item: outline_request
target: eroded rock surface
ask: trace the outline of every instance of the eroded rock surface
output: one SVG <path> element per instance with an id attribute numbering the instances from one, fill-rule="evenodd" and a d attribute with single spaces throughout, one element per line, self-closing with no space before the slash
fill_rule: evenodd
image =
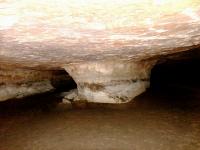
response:
<path id="1" fill-rule="evenodd" d="M 9 0 L 2 0 L 0 3 L 0 64 L 3 66 L 8 65 L 13 67 L 13 74 L 17 73 L 14 68 L 23 68 L 44 71 L 65 68 L 75 81 L 78 87 L 78 98 L 94 102 L 118 103 L 127 102 L 145 90 L 149 84 L 150 71 L 156 61 L 162 56 L 189 50 L 200 46 L 200 0 L 139 0 L 125 0 L 121 1 L 111 0 L 106 1 L 104 0 L 62 0 L 58 1 L 50 0 L 23 0 L 19 1 Z M 14 81 L 6 74 L 8 80 L 0 79 L 7 85 L 1 85 L 1 91 L 5 91 L 9 84 L 9 80 Z M 45 77 L 45 83 L 39 85 L 41 92 L 51 88 Z M 23 80 L 32 81 L 31 73 L 24 70 Z M 22 91 L 17 87 L 17 83 L 12 82 L 12 89 Z M 26 86 L 26 90 L 31 87 L 36 91 L 35 84 L 30 86 Z M 37 78 L 41 75 L 36 75 L 36 79 L 35 83 L 40 82 Z M 14 92 L 15 94 L 20 92 Z"/>
<path id="2" fill-rule="evenodd" d="M 54 84 L 62 80 L 63 76 L 58 74 L 54 71 L 42 71 L 26 69 L 1 66 L 0 67 L 0 101 L 4 101 L 4 100 L 20 98 L 32 95 L 46 92 L 54 90 Z M 67 75 L 65 78 L 68 79 Z"/>
<path id="3" fill-rule="evenodd" d="M 88 62 L 79 64 L 71 64 L 66 66 L 65 68 L 67 71 L 73 78 L 77 84 L 78 91 L 78 95 L 79 99 L 83 99 L 90 102 L 119 103 L 123 103 L 128 102 L 138 95 L 145 91 L 149 84 L 150 73 L 151 69 L 155 63 L 150 61 L 141 62 L 125 61 L 101 61 L 95 62 Z"/>

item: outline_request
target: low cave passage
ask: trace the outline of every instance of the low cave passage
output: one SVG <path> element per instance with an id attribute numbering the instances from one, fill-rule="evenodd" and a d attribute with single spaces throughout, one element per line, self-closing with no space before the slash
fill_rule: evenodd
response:
<path id="1" fill-rule="evenodd" d="M 153 69 L 152 68 L 150 83 L 151 81 L 150 91 L 155 94 L 162 95 L 168 97 L 167 103 L 170 105 L 174 105 L 178 107 L 185 106 L 186 108 L 192 106 L 199 106 L 200 102 L 199 100 L 200 98 L 200 77 L 200 73 L 198 69 L 200 65 L 200 59 L 196 59 L 188 58 L 189 59 L 177 60 L 168 60 L 164 63 L 156 65 Z"/>
<path id="2" fill-rule="evenodd" d="M 128 104 L 117 105 L 105 104 L 91 104 L 85 109 L 72 108 L 62 104 L 58 104 L 61 100 L 59 93 L 76 87 L 73 79 L 70 84 L 70 88 L 64 84 L 56 85 L 57 89 L 56 92 L 43 94 L 26 98 L 22 100 L 14 101 L 6 101 L 0 103 L 0 150 L 8 149 L 11 150 L 29 150 L 38 149 L 42 150 L 82 149 L 133 149 L 147 150 L 152 149 L 160 149 L 195 150 L 200 149 L 200 93 L 200 81 L 198 68 L 200 64 L 200 59 L 188 59 L 184 60 L 170 60 L 155 66 L 152 71 L 151 78 L 151 87 L 143 94 L 135 98 L 134 101 Z"/>

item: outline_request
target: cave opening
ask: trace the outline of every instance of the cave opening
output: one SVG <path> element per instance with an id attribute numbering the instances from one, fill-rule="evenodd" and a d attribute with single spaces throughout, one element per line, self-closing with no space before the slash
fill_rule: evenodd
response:
<path id="1" fill-rule="evenodd" d="M 56 74 L 58 75 L 56 78 L 56 75 L 55 77 L 51 82 L 51 83 L 55 89 L 55 92 L 65 92 L 70 90 L 75 89 L 77 88 L 77 84 L 76 83 L 70 75 L 64 70 L 58 70 L 60 71 L 56 71 L 55 76 Z"/>
<path id="2" fill-rule="evenodd" d="M 200 104 L 199 100 L 200 96 L 199 94 L 200 88 L 200 73 L 198 69 L 200 65 L 199 53 L 199 49 L 195 49 L 188 52 L 185 52 L 178 54 L 173 55 L 169 57 L 166 57 L 164 61 L 162 62 L 158 62 L 158 64 L 154 66 L 154 67 L 151 72 L 150 85 L 150 91 L 155 94 L 164 96 L 168 97 L 167 99 L 168 103 L 170 103 L 188 106 L 194 105 L 198 105 Z"/>
<path id="3" fill-rule="evenodd" d="M 189 60 L 177 61 L 161 64 L 156 65 L 152 70 L 151 77 L 151 88 L 156 89 L 170 89 L 170 87 L 174 87 L 183 89 L 186 88 L 200 88 L 200 84 L 199 86 L 200 81 L 198 68 L 200 64 L 200 60 L 194 60 L 193 59 Z"/>
<path id="4" fill-rule="evenodd" d="M 162 57 L 151 71 L 150 84 L 150 88 L 143 94 L 137 97 L 130 103 L 125 105 L 135 105 L 135 103 L 143 103 L 143 102 L 147 105 L 157 103 L 161 104 L 163 102 L 158 98 L 152 99 L 150 95 L 159 96 L 165 97 L 164 105 L 167 104 L 176 106 L 184 105 L 185 107 L 189 106 L 200 105 L 200 101 L 198 100 L 200 97 L 199 93 L 200 87 L 200 72 L 197 70 L 200 65 L 200 59 L 199 49 L 193 49 L 193 50 L 185 52 L 175 54 L 167 56 Z M 48 107 L 53 104 L 53 105 L 58 102 L 62 102 L 65 92 L 72 90 L 77 88 L 77 85 L 71 76 L 64 70 L 58 70 L 53 72 L 54 77 L 51 82 L 51 83 L 55 90 L 49 92 L 37 95 L 29 96 L 22 99 L 17 99 L 19 100 L 14 99 L 2 102 L 0 102 L 0 106 L 1 110 L 6 110 L 12 108 L 17 108 L 21 109 L 21 106 L 26 107 L 26 109 L 37 107 Z M 146 98 L 140 98 L 144 96 Z M 121 105 L 119 104 L 113 104 L 116 105 Z M 105 105 L 110 105 L 109 103 Z"/>
<path id="5" fill-rule="evenodd" d="M 72 109 L 63 105 L 58 104 L 62 99 L 60 94 L 75 88 L 77 86 L 73 79 L 68 74 L 65 70 L 55 71 L 56 79 L 52 80 L 52 85 L 57 89 L 53 92 L 49 92 L 42 94 L 24 98 L 20 100 L 11 100 L 0 102 L 0 149 L 8 148 L 17 150 L 26 149 L 62 149 L 80 149 L 80 147 L 92 148 L 101 147 L 107 144 L 116 145 L 116 140 L 122 150 L 127 145 L 127 142 L 136 145 L 142 149 L 149 149 L 149 142 L 154 149 L 163 149 L 179 145 L 183 146 L 175 149 L 199 149 L 199 144 L 200 122 L 199 118 L 200 110 L 199 95 L 200 83 L 198 67 L 200 64 L 200 59 L 196 58 L 196 53 L 191 53 L 192 57 L 182 56 L 182 53 L 175 56 L 166 57 L 161 61 L 152 69 L 150 81 L 150 88 L 144 93 L 137 97 L 130 103 L 124 105 L 118 104 L 105 104 L 91 105 L 85 109 Z M 100 140 L 103 144 L 98 144 Z M 128 144 L 132 149 L 133 146 Z"/>

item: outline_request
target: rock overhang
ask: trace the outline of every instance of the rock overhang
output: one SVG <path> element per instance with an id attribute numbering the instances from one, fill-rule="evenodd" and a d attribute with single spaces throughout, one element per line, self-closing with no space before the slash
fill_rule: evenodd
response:
<path id="1" fill-rule="evenodd" d="M 94 68 L 94 64 L 105 70 L 112 70 L 116 65 L 119 72 L 123 72 L 128 64 L 132 64 L 132 70 L 136 66 L 140 66 L 145 61 L 152 65 L 151 69 L 155 63 L 150 63 L 153 61 L 155 62 L 160 56 L 188 50 L 192 48 L 199 47 L 200 43 L 200 2 L 197 0 L 184 0 L 180 1 L 164 0 L 137 1 L 131 0 L 117 1 L 111 0 L 107 1 L 87 0 L 63 0 L 59 1 L 47 0 L 27 1 L 23 0 L 19 2 L 6 0 L 0 2 L 1 7 L 0 14 L 0 64 L 42 70 L 55 70 L 63 68 L 69 70 L 68 66 L 77 66 L 74 68 L 82 69 L 81 66 L 86 65 L 85 75 L 94 71 L 90 71 L 86 68 Z M 99 73 L 99 75 L 98 79 L 103 78 L 103 74 Z M 70 72 L 70 75 L 75 78 L 75 74 Z M 95 85 L 98 77 L 94 75 L 95 81 Z M 141 92 L 149 85 L 147 83 Z M 96 96 L 90 93 L 90 98 Z M 113 74 L 109 79 L 111 81 L 114 76 Z M 120 65 L 125 66 L 120 69 Z M 142 67 L 137 70 L 142 70 Z"/>

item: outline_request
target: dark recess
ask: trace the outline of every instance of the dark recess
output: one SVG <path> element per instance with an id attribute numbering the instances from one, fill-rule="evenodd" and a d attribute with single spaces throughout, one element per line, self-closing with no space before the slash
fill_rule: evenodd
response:
<path id="1" fill-rule="evenodd" d="M 180 105 L 184 105 L 187 107 L 196 105 L 200 105 L 200 73 L 199 69 L 200 63 L 199 55 L 194 54 L 196 53 L 192 53 L 189 55 L 194 55 L 194 57 L 189 57 L 185 59 L 184 57 L 180 57 L 179 59 L 170 59 L 165 61 L 164 63 L 158 64 L 152 69 L 151 77 L 150 81 L 151 83 L 150 90 L 153 94 L 160 95 L 163 97 L 169 97 L 168 99 L 168 103 L 176 104 Z"/>

